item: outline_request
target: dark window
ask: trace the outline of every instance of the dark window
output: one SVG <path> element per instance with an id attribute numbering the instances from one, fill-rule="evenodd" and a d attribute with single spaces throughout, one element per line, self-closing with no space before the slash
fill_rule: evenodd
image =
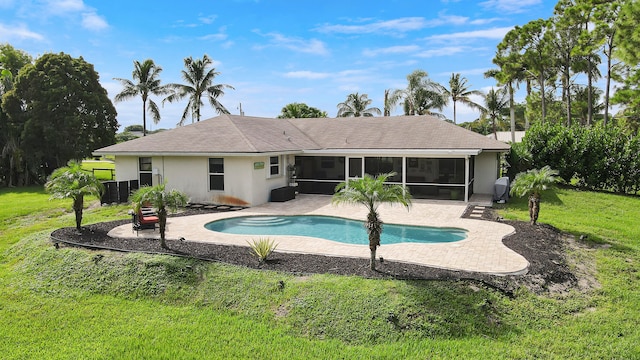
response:
<path id="1" fill-rule="evenodd" d="M 224 165 L 223 158 L 210 158 L 209 161 L 209 173 L 219 174 L 223 174 L 224 172 Z"/>
<path id="2" fill-rule="evenodd" d="M 402 158 L 398 157 L 365 157 L 365 172 L 372 176 L 376 176 L 380 174 L 394 172 L 397 174 L 387 179 L 390 182 L 402 182 Z"/>
<path id="3" fill-rule="evenodd" d="M 223 158 L 209 158 L 209 190 L 224 190 L 224 162 Z"/>
<path id="4" fill-rule="evenodd" d="M 152 157 L 139 157 L 139 176 L 140 186 L 152 186 Z"/>
<path id="5" fill-rule="evenodd" d="M 349 161 L 349 177 L 352 178 L 358 177 L 362 177 L 362 158 L 350 158 Z"/>
<path id="6" fill-rule="evenodd" d="M 280 173 L 280 165 L 279 156 L 271 156 L 270 159 L 270 175 L 272 176 L 279 175 Z"/>
<path id="7" fill-rule="evenodd" d="M 298 179 L 329 180 L 336 180 L 345 181 L 345 157 L 325 157 L 303 156 L 297 156 L 295 161 L 296 163 L 296 175 Z"/>

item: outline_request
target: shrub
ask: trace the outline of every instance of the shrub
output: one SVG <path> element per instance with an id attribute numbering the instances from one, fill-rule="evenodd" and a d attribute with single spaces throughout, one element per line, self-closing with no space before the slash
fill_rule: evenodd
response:
<path id="1" fill-rule="evenodd" d="M 254 253 L 258 258 L 259 262 L 262 263 L 266 261 L 268 257 L 277 247 L 277 245 L 274 240 L 267 238 L 260 238 L 257 240 L 253 239 L 251 242 L 247 241 Z"/>

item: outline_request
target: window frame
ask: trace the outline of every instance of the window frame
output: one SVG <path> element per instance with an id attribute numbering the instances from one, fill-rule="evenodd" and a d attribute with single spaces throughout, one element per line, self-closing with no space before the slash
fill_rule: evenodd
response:
<path id="1" fill-rule="evenodd" d="M 270 178 L 279 177 L 283 175 L 282 172 L 282 165 L 281 167 L 282 161 L 281 156 L 277 155 L 275 156 L 269 156 L 268 161 L 269 166 L 268 169 L 268 178 Z M 275 157 L 276 163 L 271 162 Z M 277 172 L 273 173 L 274 168 L 275 168 Z"/>
<path id="2" fill-rule="evenodd" d="M 138 157 L 138 179 L 140 186 L 146 186 L 144 185 L 153 186 L 153 157 Z M 143 171 L 143 164 L 147 165 L 148 163 L 149 167 L 147 171 L 146 167 Z M 143 181 L 143 177 L 150 179 L 150 182 Z M 148 159 L 148 162 L 143 160 L 144 159 Z"/>
<path id="3" fill-rule="evenodd" d="M 224 158 L 218 157 L 213 158 L 208 158 L 208 183 L 209 191 L 224 191 Z M 213 165 L 217 165 L 221 166 L 222 171 L 212 171 L 212 165 L 212 160 L 220 160 L 222 164 L 213 164 Z M 214 177 L 222 179 L 221 188 L 214 188 L 214 183 L 212 180 Z M 213 169 L 214 170 L 218 169 Z"/>

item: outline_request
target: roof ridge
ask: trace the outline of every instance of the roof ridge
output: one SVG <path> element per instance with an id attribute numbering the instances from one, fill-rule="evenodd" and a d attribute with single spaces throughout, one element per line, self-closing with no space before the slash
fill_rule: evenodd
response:
<path id="1" fill-rule="evenodd" d="M 240 129 L 236 123 L 236 116 L 231 116 L 231 114 L 224 114 L 229 120 L 233 125 L 236 130 L 240 135 L 240 136 L 245 142 L 254 152 L 258 152 L 257 148 L 254 143 L 252 143 L 244 133 L 244 132 L 240 130 Z"/>
<path id="2" fill-rule="evenodd" d="M 286 120 L 290 125 L 294 127 L 301 133 L 310 141 L 317 146 L 318 149 L 324 149 L 327 147 L 324 147 L 318 143 L 315 139 L 293 122 L 296 118 L 287 118 L 281 120 Z M 321 118 L 314 118 L 317 119 L 323 119 Z"/>

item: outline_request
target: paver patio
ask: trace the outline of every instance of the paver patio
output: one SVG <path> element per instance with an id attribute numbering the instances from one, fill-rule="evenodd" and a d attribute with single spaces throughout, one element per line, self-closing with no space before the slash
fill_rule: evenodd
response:
<path id="1" fill-rule="evenodd" d="M 513 227 L 503 223 L 473 219 L 460 218 L 466 208 L 466 203 L 445 201 L 414 200 L 409 211 L 400 206 L 381 205 L 379 209 L 380 216 L 384 223 L 462 228 L 468 231 L 467 239 L 453 243 L 421 244 L 415 243 L 381 244 L 376 254 L 387 260 L 397 261 L 454 270 L 462 270 L 503 275 L 525 273 L 529 262 L 522 256 L 503 245 L 502 239 L 515 231 Z M 366 210 L 363 206 L 340 205 L 331 205 L 331 196 L 309 195 L 300 195 L 294 200 L 281 203 L 270 203 L 238 211 L 230 212 L 211 213 L 180 217 L 170 217 L 167 222 L 166 238 L 233 245 L 248 246 L 247 241 L 260 236 L 226 234 L 208 230 L 203 226 L 211 221 L 232 217 L 258 215 L 322 215 L 343 217 L 363 221 L 366 217 Z M 369 258 L 370 253 L 367 245 L 354 245 L 316 238 L 296 236 L 268 236 L 278 242 L 277 251 L 316 254 L 321 255 Z M 158 231 L 145 230 L 136 234 L 129 224 L 117 227 L 109 232 L 109 236 L 123 238 L 148 237 L 159 238 Z"/>

